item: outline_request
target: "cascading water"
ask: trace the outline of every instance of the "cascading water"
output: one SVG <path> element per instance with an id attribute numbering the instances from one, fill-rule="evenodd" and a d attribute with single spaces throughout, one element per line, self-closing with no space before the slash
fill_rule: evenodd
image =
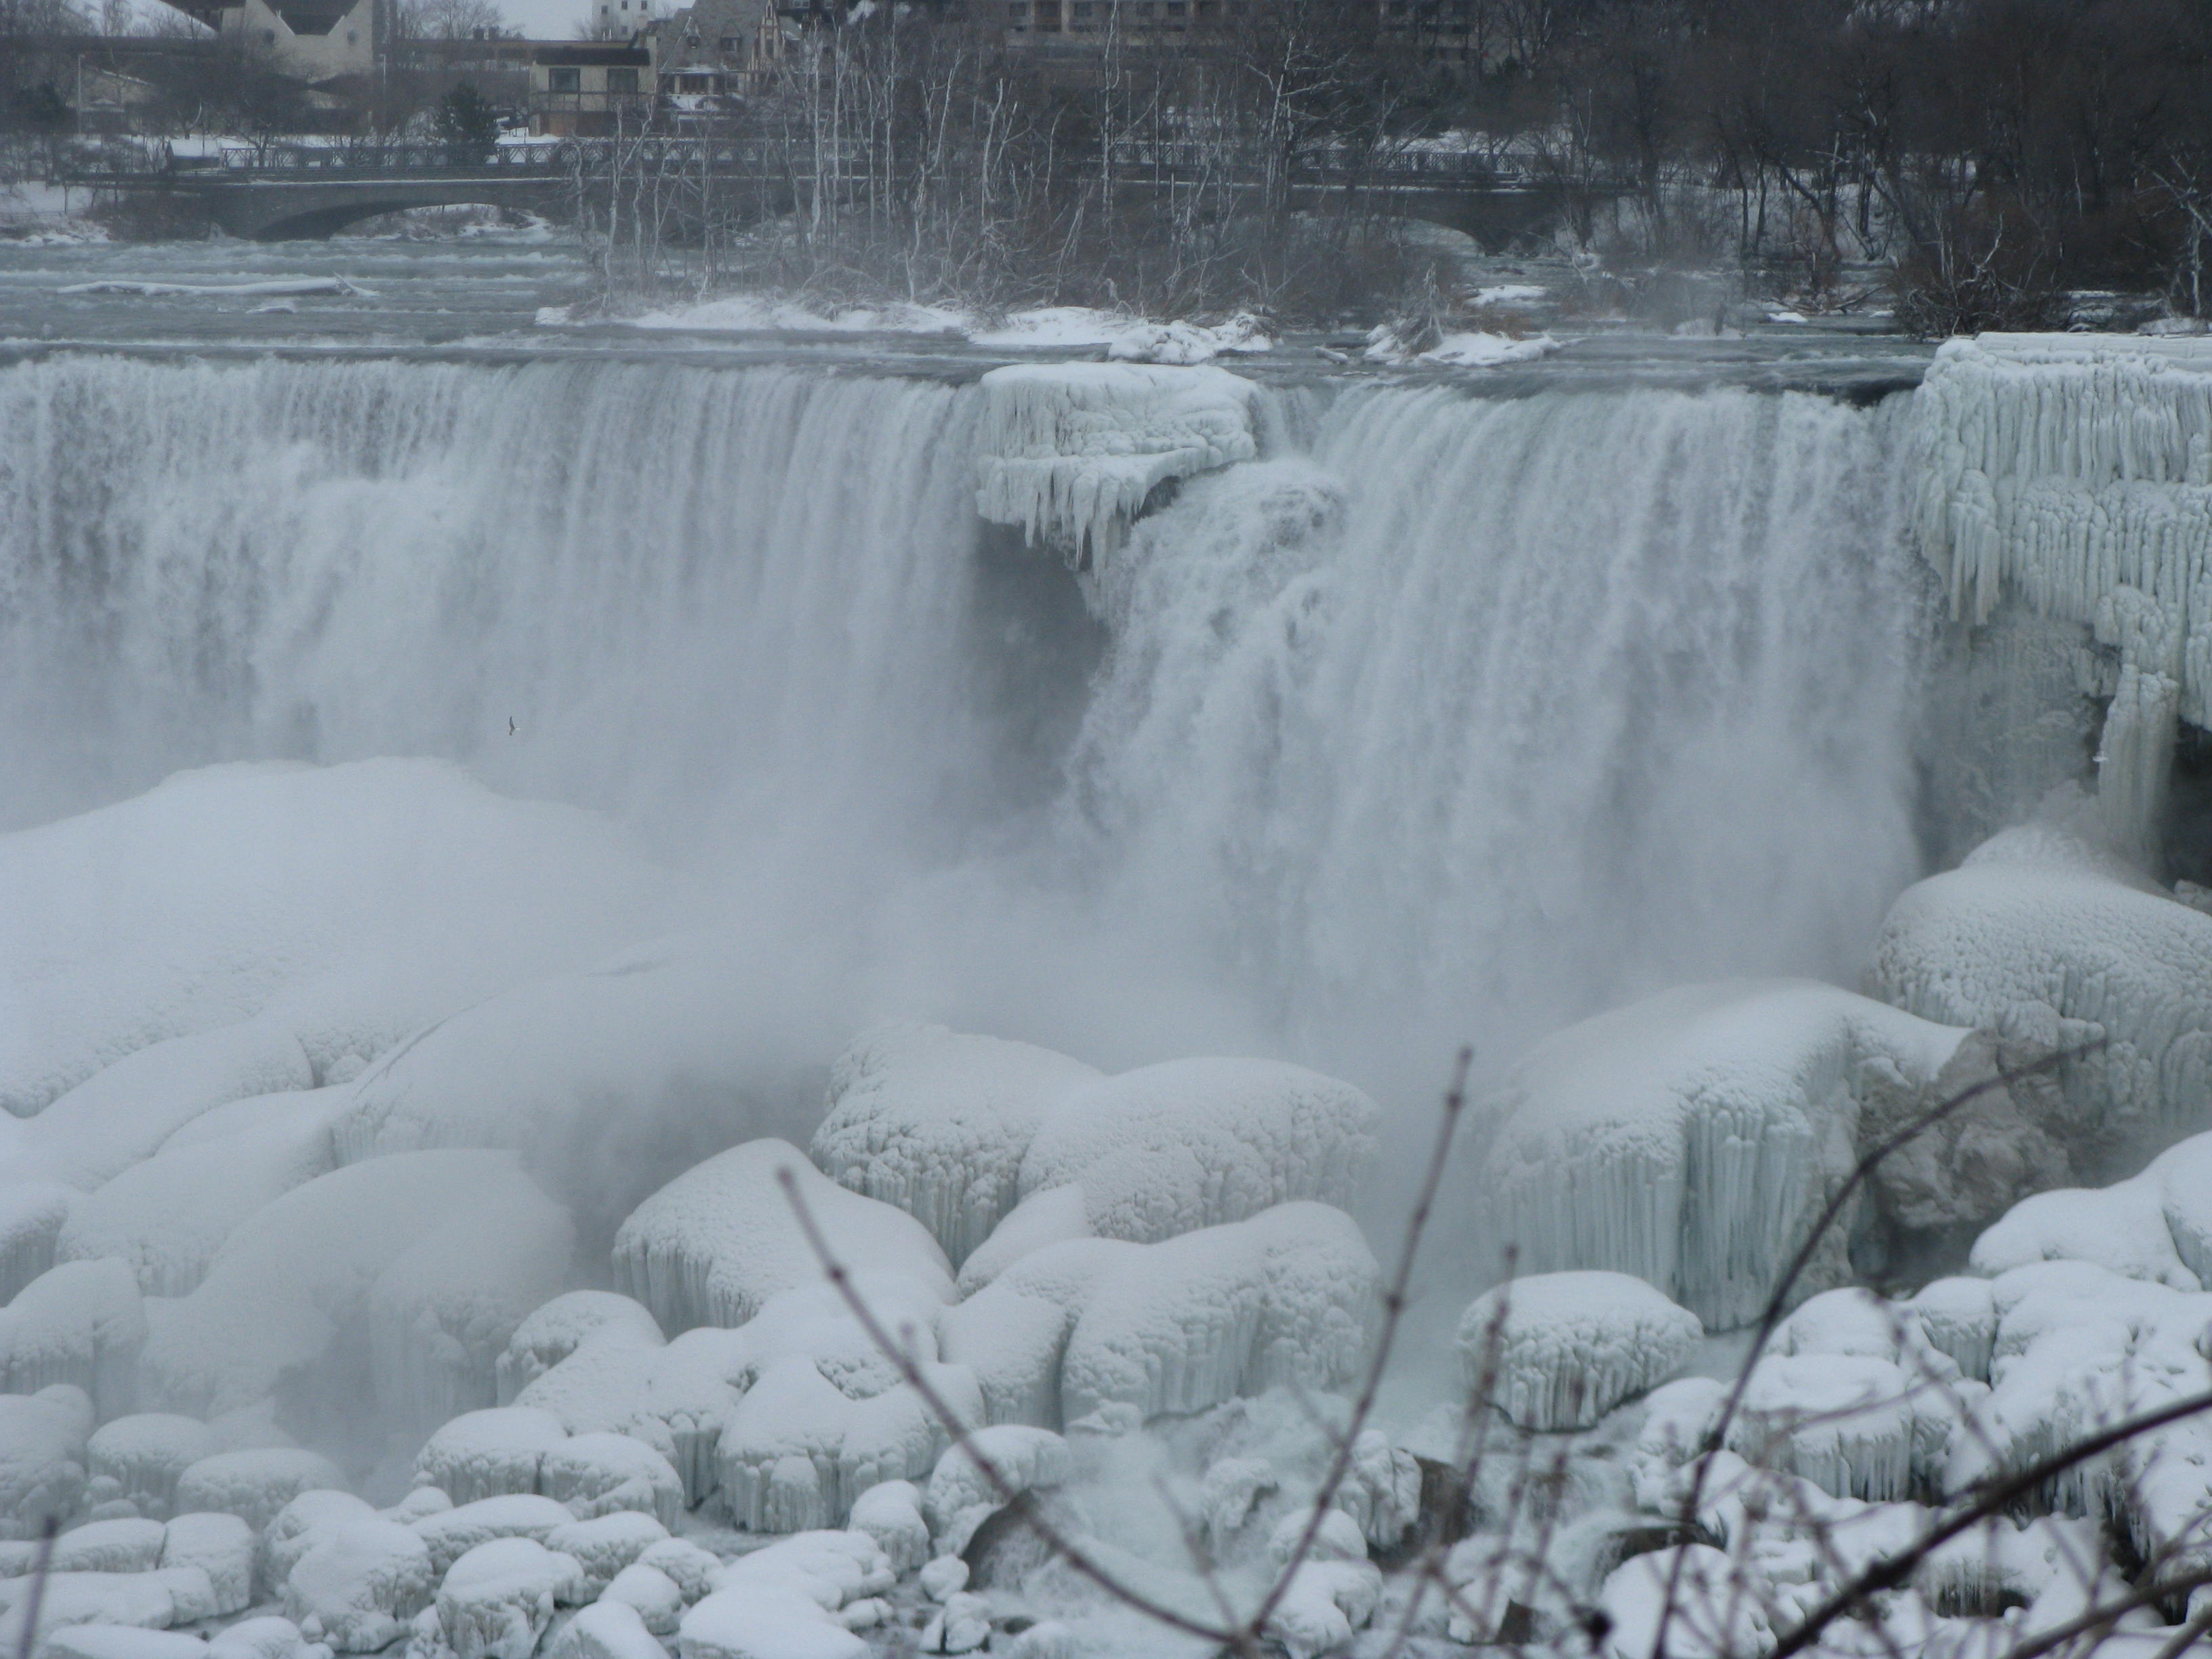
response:
<path id="1" fill-rule="evenodd" d="M 0 425 L 26 437 L 0 465 L 4 818 L 32 822 L 142 787 L 173 768 L 228 757 L 447 754 L 502 790 L 612 808 L 675 854 L 715 860 L 780 925 L 881 908 L 865 1000 L 1018 1025 L 1051 996 L 1031 989 L 1013 1014 L 993 1003 L 1039 975 L 1094 1000 L 1137 963 L 1191 989 L 1175 1042 L 1270 1042 L 1422 1098 L 1451 1044 L 1468 1036 L 1510 1051 L 1541 1029 L 1655 986 L 1732 973 L 1800 971 L 1846 979 L 1888 899 L 1914 872 L 1911 767 L 1922 603 L 1904 544 L 1893 416 L 1811 396 L 1653 390 L 1482 400 L 1452 391 L 1365 387 L 1302 411 L 1311 445 L 1194 480 L 1085 578 L 1112 641 L 1052 811 L 1019 813 L 1002 784 L 1008 704 L 1064 701 L 1087 670 L 1079 626 L 1010 655 L 1009 635 L 1036 628 L 986 592 L 973 503 L 974 393 L 909 380 L 646 364 L 198 363 L 79 356 L 18 364 L 0 374 Z M 1050 1037 L 1117 1024 L 1097 1013 L 1047 1018 Z"/>

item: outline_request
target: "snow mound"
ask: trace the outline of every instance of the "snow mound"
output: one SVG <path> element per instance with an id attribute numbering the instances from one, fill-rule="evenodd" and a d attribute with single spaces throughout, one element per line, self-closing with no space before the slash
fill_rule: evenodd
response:
<path id="1" fill-rule="evenodd" d="M 685 1508 L 684 1483 L 667 1458 L 644 1441 L 620 1433 L 598 1431 L 576 1435 L 556 1444 L 544 1454 L 538 1475 L 542 1493 L 565 1504 L 579 1519 L 586 1520 L 633 1510 L 655 1518 L 665 1530 L 678 1524 Z"/>
<path id="2" fill-rule="evenodd" d="M 51 1563 L 52 1571 L 78 1572 L 137 1572 L 152 1571 L 160 1565 L 166 1531 L 161 1522 L 143 1519 L 113 1519 L 72 1528 L 56 1540 Z"/>
<path id="3" fill-rule="evenodd" d="M 580 1576 L 576 1562 L 526 1538 L 505 1538 L 479 1545 L 454 1563 L 438 1586 L 435 1601 L 439 1623 L 446 1642 L 459 1659 L 529 1659 L 550 1626 L 557 1602 L 580 1600 Z"/>
<path id="4" fill-rule="evenodd" d="M 587 963 L 634 937 L 638 918 L 666 913 L 668 878 L 625 854 L 605 823 L 575 809 L 500 799 L 446 763 L 385 758 L 321 769 L 276 763 L 225 764 L 179 774 L 137 798 L 40 828 L 0 836 L 0 913 L 9 915 L 17 944 L 0 972 L 0 1107 L 34 1115 L 99 1072 L 151 1045 L 269 1018 L 275 1025 L 217 1042 L 204 1062 L 218 1075 L 226 1042 L 282 1057 L 288 1030 L 319 1077 L 350 1052 L 364 1059 L 413 1029 L 514 981 Z M 91 1156 L 102 1137 L 95 1130 L 55 1152 Z M 252 1085 L 233 1062 L 234 1086 L 250 1093 L 290 1084 Z M 162 1062 L 184 1090 L 182 1051 Z M 135 1148 L 106 1174 L 154 1149 Z M 164 1096 L 184 1112 L 189 1095 Z"/>
<path id="5" fill-rule="evenodd" d="M 548 1650 L 549 1659 L 666 1659 L 666 1650 L 657 1636 L 672 1634 L 677 1626 L 672 1618 L 665 1630 L 657 1630 L 635 1605 L 614 1598 L 611 1593 L 575 1614 Z"/>
<path id="6" fill-rule="evenodd" d="M 204 1659 L 210 1650 L 209 1643 L 182 1632 L 149 1630 L 110 1624 L 82 1624 L 49 1632 L 37 1648 L 41 1659 Z"/>
<path id="7" fill-rule="evenodd" d="M 1191 1231 L 1245 1219 L 1273 1206 L 1303 1199 L 1343 1206 L 1352 1200 L 1376 1156 L 1378 1107 L 1351 1085 L 1283 1062 L 1247 1059 L 1195 1058 L 1155 1065 L 1086 1084 L 1066 1096 L 1038 1130 L 1022 1161 L 1019 1188 L 1024 1197 L 1073 1183 L 1082 1188 L 1087 1224 L 1097 1236 L 1152 1243 Z"/>
<path id="8" fill-rule="evenodd" d="M 1498 1244 L 1516 1244 L 1524 1273 L 1603 1267 L 1654 1285 L 1713 1329 L 1728 1329 L 1756 1318 L 1824 1206 L 1852 1170 L 1863 1116 L 1926 1097 L 1966 1035 L 1823 984 L 1784 981 L 1725 982 L 1674 989 L 1568 1027 L 1532 1048 L 1481 1114 L 1495 1127 L 1480 1184 Z M 1817 1291 L 1849 1277 L 1843 1228 L 1831 1229 L 1800 1288 Z"/>
<path id="9" fill-rule="evenodd" d="M 416 1533 L 397 1522 L 373 1518 L 355 1521 L 331 1529 L 300 1557 L 287 1575 L 283 1598 L 284 1614 L 340 1652 L 376 1651 L 401 1638 L 416 1615 L 428 1605 L 436 1582 L 428 1550 Z"/>
<path id="10" fill-rule="evenodd" d="M 653 1636 L 672 1636 L 677 1632 L 686 1603 L 679 1586 L 659 1568 L 635 1562 L 617 1573 L 600 1595 L 599 1603 L 625 1607 L 635 1618 L 638 1628 Z"/>
<path id="11" fill-rule="evenodd" d="M 26 1395 L 53 1384 L 70 1384 L 85 1391 L 103 1419 L 129 1411 L 135 1403 L 139 1362 L 149 1328 L 136 1279 L 126 1263 L 112 1261 L 64 1261 L 32 1282 L 0 1314 L 0 1373 L 8 1393 Z"/>
<path id="12" fill-rule="evenodd" d="M 1522 1427 L 1547 1431 L 1588 1427 L 1628 1398 L 1646 1392 L 1680 1367 L 1705 1335 L 1696 1317 L 1641 1280 L 1616 1272 L 1585 1271 L 1534 1275 L 1493 1289 L 1470 1303 L 1459 1326 L 1458 1344 L 1465 1381 Z"/>
<path id="13" fill-rule="evenodd" d="M 76 1510 L 85 1488 L 86 1441 L 94 1419 L 90 1401 L 80 1388 L 57 1384 L 31 1395 L 0 1395 L 0 1539 L 33 1539 L 49 1518 L 63 1522 Z"/>
<path id="14" fill-rule="evenodd" d="M 2212 1076 L 2212 990 L 2201 965 L 2212 952 L 2212 916 L 2175 901 L 2110 857 L 2055 828 L 2038 825 L 2006 830 L 1978 849 L 1958 868 L 1917 883 L 1897 899 L 1875 942 L 1867 981 L 1875 994 L 1927 1019 L 2025 1031 L 2049 1049 L 2073 1050 L 2101 1040 L 2102 1048 L 2067 1062 L 2057 1075 L 2078 1122 L 2077 1147 L 2088 1160 L 2203 1125 Z"/>
<path id="15" fill-rule="evenodd" d="M 346 1482 L 337 1467 L 320 1455 L 300 1449 L 257 1448 L 218 1453 L 189 1466 L 178 1478 L 176 1504 L 181 1512 L 214 1511 L 234 1515 L 258 1532 L 303 1492 L 322 1490 L 344 1491 Z"/>
<path id="16" fill-rule="evenodd" d="M 252 1601 L 256 1551 L 253 1530 L 241 1517 L 228 1514 L 193 1513 L 176 1516 L 165 1525 L 159 1567 L 165 1569 L 192 1567 L 207 1573 L 216 1616 L 228 1617 L 246 1609 Z"/>
<path id="17" fill-rule="evenodd" d="M 481 1498 L 509 1494 L 534 1494 L 539 1491 L 539 1471 L 545 1454 L 568 1437 L 566 1427 L 551 1413 L 534 1408 L 509 1407 L 472 1411 L 453 1418 L 431 1435 L 416 1457 L 412 1477 L 416 1486 L 436 1487 L 447 1494 L 456 1506 L 465 1506 Z"/>
<path id="18" fill-rule="evenodd" d="M 1354 1632 L 1370 1625 L 1380 1605 L 1382 1588 L 1381 1571 L 1371 1563 L 1363 1559 L 1309 1560 L 1298 1565 L 1269 1620 L 1267 1630 L 1291 1659 L 1318 1659 L 1321 1655 L 1342 1652 L 1351 1648 Z"/>
<path id="19" fill-rule="evenodd" d="M 81 1195 L 77 1190 L 57 1181 L 15 1182 L 0 1187 L 0 1302 L 11 1300 L 21 1289 L 53 1266 L 57 1241 Z"/>
<path id="20" fill-rule="evenodd" d="M 1667 1652 L 1681 1659 L 1754 1659 L 1776 1645 L 1768 1609 L 1775 1604 L 1772 1590 L 1723 1552 L 1699 1543 L 1638 1555 L 1614 1571 L 1605 1581 L 1598 1602 L 1611 1623 L 1606 1647 L 1611 1659 L 1650 1659 L 1673 1588 L 1674 1615 L 1668 1621 Z"/>
<path id="21" fill-rule="evenodd" d="M 414 1522 L 411 1528 L 428 1549 L 435 1574 L 441 1580 L 455 1562 L 481 1545 L 502 1539 L 522 1538 L 543 1545 L 558 1529 L 574 1524 L 575 1517 L 567 1506 L 550 1498 L 535 1494 L 515 1494 L 480 1499 Z"/>
<path id="22" fill-rule="evenodd" d="M 617 1280 L 672 1332 L 702 1325 L 741 1326 L 778 1292 L 823 1279 L 823 1262 L 809 1243 L 778 1178 L 781 1171 L 791 1171 L 801 1199 L 845 1267 L 854 1272 L 881 1270 L 917 1276 L 941 1287 L 944 1300 L 951 1296 L 951 1276 L 943 1252 L 926 1229 L 905 1212 L 848 1191 L 823 1176 L 796 1149 L 782 1140 L 763 1139 L 731 1149 L 680 1175 L 641 1204 L 621 1226 L 613 1246 Z"/>
<path id="23" fill-rule="evenodd" d="M 778 1583 L 759 1583 L 715 1592 L 690 1609 L 679 1626 L 677 1646 L 680 1659 L 866 1659 L 870 1645 L 803 1592 Z"/>
<path id="24" fill-rule="evenodd" d="M 896 1480 L 880 1482 L 866 1490 L 852 1504 L 847 1524 L 849 1529 L 866 1534 L 883 1552 L 893 1571 L 902 1574 L 921 1567 L 932 1556 L 930 1528 L 922 1511 L 921 1492 L 912 1481 Z"/>
<path id="25" fill-rule="evenodd" d="M 1073 1467 L 1068 1447 L 1061 1436 L 1031 1425 L 1000 1425 L 979 1428 L 944 1452 L 931 1475 L 925 1502 L 939 1553 L 957 1556 L 964 1551 L 977 1526 L 1018 1493 L 1060 1486 L 1067 1480 Z"/>
<path id="26" fill-rule="evenodd" d="M 143 1514 L 158 1519 L 171 1513 L 178 1479 L 186 1467 L 223 1449 L 212 1431 L 197 1419 L 169 1414 L 149 1413 L 116 1417 L 93 1433 L 87 1446 L 88 1475 L 116 1480 L 123 1498 Z"/>
<path id="27" fill-rule="evenodd" d="M 988 1419 L 1059 1430 L 1079 1426 L 1117 1431 L 1162 1414 L 1186 1414 L 1281 1384 L 1322 1390 L 1340 1388 L 1359 1371 L 1378 1316 L 1379 1270 L 1356 1225 L 1342 1212 L 1313 1202 L 1281 1205 L 1250 1218 L 1145 1245 L 1110 1239 L 1068 1240 L 1021 1258 L 981 1292 L 939 1316 L 939 1347 L 947 1361 L 970 1366 L 979 1378 Z"/>
<path id="28" fill-rule="evenodd" d="M 677 1585 L 687 1604 L 702 1598 L 713 1588 L 712 1578 L 721 1565 L 719 1558 L 696 1544 L 678 1538 L 650 1546 L 639 1558 L 637 1565 L 650 1567 L 666 1575 Z"/>
<path id="29" fill-rule="evenodd" d="M 1418 350 L 1387 324 L 1370 331 L 1362 355 L 1370 362 L 1397 365 L 1413 363 L 1438 367 L 1492 368 L 1537 361 L 1561 349 L 1560 343 L 1547 334 L 1525 338 L 1485 331 L 1461 331 L 1443 334 L 1432 347 Z"/>
<path id="30" fill-rule="evenodd" d="M 568 1218 L 503 1152 L 453 1151 L 405 1153 L 338 1170 L 291 1191 L 253 1215 L 223 1243 L 200 1285 L 182 1299 L 151 1301 L 142 1377 L 153 1401 L 204 1417 L 254 1404 L 285 1390 L 304 1399 L 315 1395 L 319 1366 L 346 1364 L 333 1345 L 341 1333 L 368 1328 L 380 1358 L 371 1370 L 382 1407 L 420 1423 L 452 1401 L 489 1407 L 495 1396 L 494 1365 L 524 1315 L 546 1296 L 568 1261 Z M 333 1378 L 322 1397 L 340 1397 Z"/>
<path id="31" fill-rule="evenodd" d="M 647 1548 L 669 1538 L 668 1528 L 650 1515 L 634 1510 L 622 1510 L 565 1524 L 556 1528 L 543 1540 L 550 1550 L 574 1558 L 583 1573 L 586 1593 L 593 1597 L 604 1592 L 617 1576 L 630 1566 Z"/>
<path id="32" fill-rule="evenodd" d="M 985 1239 L 1017 1202 L 1022 1158 L 1051 1108 L 1073 1089 L 1100 1076 L 1096 1069 L 1057 1053 L 1024 1043 L 956 1033 L 935 1025 L 897 1024 L 866 1032 L 848 1047 L 832 1068 L 827 1115 L 811 1143 L 811 1158 L 826 1175 L 856 1192 L 908 1211 L 929 1228 L 956 1267 Z"/>
<path id="33" fill-rule="evenodd" d="M 1248 354 L 1271 351 L 1273 343 L 1259 319 L 1249 313 L 1240 313 L 1213 327 L 1183 320 L 1133 324 L 1109 343 L 1109 361 L 1183 366 L 1203 364 L 1227 353 Z"/>
<path id="34" fill-rule="evenodd" d="M 649 1310 L 632 1298 L 611 1291 L 586 1290 L 566 1292 L 543 1304 L 519 1324 L 497 1365 L 500 1402 L 508 1405 L 522 1389 L 571 1356 L 586 1342 L 604 1336 L 656 1347 L 665 1340 L 659 1326 Z"/>
<path id="35" fill-rule="evenodd" d="M 1073 565 L 1109 552 L 1161 483 L 1257 458 L 1255 385 L 1218 368 L 1107 364 L 1013 365 L 991 371 L 980 382 L 984 405 L 978 441 L 978 511 L 988 521 L 1020 526 L 1032 544 L 1042 538 L 1066 550 Z"/>
<path id="36" fill-rule="evenodd" d="M 352 1103 L 331 1127 L 337 1160 L 348 1164 L 410 1151 L 448 1147 L 495 1147 L 514 1152 L 546 1190 L 572 1208 L 591 1247 L 602 1249 L 625 1214 L 682 1170 L 733 1144 L 779 1128 L 755 1095 L 758 1059 L 730 1012 L 750 994 L 727 946 L 700 938 L 674 938 L 631 950 L 586 971 L 530 981 L 453 1016 L 387 1054 L 353 1085 Z"/>

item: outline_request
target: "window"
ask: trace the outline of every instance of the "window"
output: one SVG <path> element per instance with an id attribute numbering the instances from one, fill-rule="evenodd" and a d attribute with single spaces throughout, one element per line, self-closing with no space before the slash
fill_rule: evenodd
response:
<path id="1" fill-rule="evenodd" d="M 718 50 L 724 53 L 733 53 L 738 50 L 738 40 L 733 36 L 721 36 L 718 42 Z"/>
<path id="2" fill-rule="evenodd" d="M 639 90 L 639 76 L 636 68 L 609 68 L 606 71 L 606 91 L 611 94 L 635 94 Z"/>
<path id="3" fill-rule="evenodd" d="M 549 69 L 548 90 L 556 93 L 578 93 L 580 89 L 580 70 L 574 67 L 556 67 Z"/>
<path id="4" fill-rule="evenodd" d="M 1093 28 L 1094 0 L 1073 0 L 1071 9 L 1073 29 L 1086 32 Z"/>

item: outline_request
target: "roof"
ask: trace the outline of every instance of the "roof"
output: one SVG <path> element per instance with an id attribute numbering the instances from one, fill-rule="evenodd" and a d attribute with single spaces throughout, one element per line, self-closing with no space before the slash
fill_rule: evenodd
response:
<path id="1" fill-rule="evenodd" d="M 645 48 L 611 43 L 543 45 L 533 50 L 531 59 L 534 64 L 568 66 L 648 66 L 651 59 Z"/>

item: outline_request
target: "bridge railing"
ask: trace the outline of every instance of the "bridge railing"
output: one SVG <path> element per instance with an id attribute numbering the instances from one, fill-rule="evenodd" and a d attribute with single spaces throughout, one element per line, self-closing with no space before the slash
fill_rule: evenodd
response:
<path id="1" fill-rule="evenodd" d="M 221 165 L 227 173 L 276 174 L 289 177 L 348 175 L 383 177 L 401 174 L 486 171 L 554 172 L 567 166 L 566 151 L 572 141 L 546 140 L 526 143 L 314 146 L 238 144 L 221 148 Z"/>

